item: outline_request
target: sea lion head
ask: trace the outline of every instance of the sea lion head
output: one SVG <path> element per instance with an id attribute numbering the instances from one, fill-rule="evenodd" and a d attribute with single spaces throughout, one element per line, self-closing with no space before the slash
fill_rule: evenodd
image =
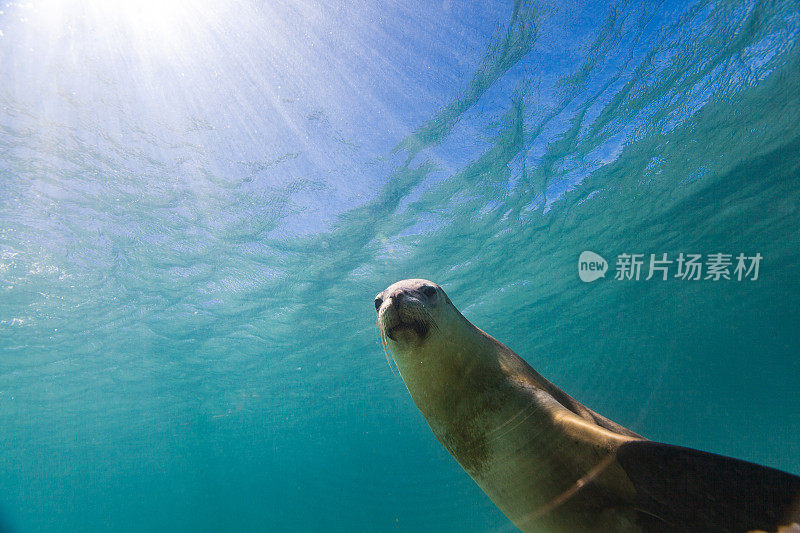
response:
<path id="1" fill-rule="evenodd" d="M 433 340 L 453 319 L 455 309 L 444 291 L 435 283 L 422 279 L 407 279 L 393 284 L 375 296 L 375 307 L 382 336 L 390 341 L 394 348 L 403 351 L 407 349 L 418 349 Z M 461 316 L 456 310 L 455 315 Z"/>

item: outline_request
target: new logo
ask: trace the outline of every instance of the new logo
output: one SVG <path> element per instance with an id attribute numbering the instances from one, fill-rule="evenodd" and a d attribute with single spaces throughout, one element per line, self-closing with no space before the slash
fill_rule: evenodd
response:
<path id="1" fill-rule="evenodd" d="M 608 263 L 603 257 L 598 254 L 591 251 L 585 251 L 580 254 L 578 264 L 578 271 L 580 279 L 584 282 L 592 282 L 602 277 L 604 277 L 608 269 Z"/>

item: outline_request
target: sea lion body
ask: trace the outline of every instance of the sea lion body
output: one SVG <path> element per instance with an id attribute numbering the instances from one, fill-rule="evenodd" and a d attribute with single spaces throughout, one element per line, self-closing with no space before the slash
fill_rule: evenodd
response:
<path id="1" fill-rule="evenodd" d="M 583 406 L 536 372 L 512 350 L 471 324 L 452 304 L 440 287 L 426 280 L 414 279 L 398 282 L 380 293 L 375 300 L 381 331 L 414 402 L 425 417 L 436 437 L 511 521 L 523 531 L 596 531 L 600 532 L 675 531 L 675 517 L 652 516 L 652 509 L 658 498 L 657 489 L 650 490 L 650 473 L 655 467 L 649 463 L 649 441 Z M 690 494 L 687 501 L 676 502 L 676 514 L 692 501 Z M 643 480 L 638 486 L 631 480 L 631 471 Z M 675 447 L 651 443 L 675 454 Z"/>

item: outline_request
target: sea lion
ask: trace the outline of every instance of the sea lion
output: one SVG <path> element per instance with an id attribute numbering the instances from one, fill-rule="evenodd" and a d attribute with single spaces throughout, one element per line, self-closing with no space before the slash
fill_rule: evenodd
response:
<path id="1" fill-rule="evenodd" d="M 800 531 L 800 477 L 735 459 L 651 441 L 592 411 L 545 379 L 509 348 L 474 326 L 455 308 L 442 288 L 424 279 L 409 279 L 393 284 L 376 296 L 375 303 L 382 340 L 394 359 L 410 394 L 438 439 L 508 518 L 521 530 L 559 532 Z"/>

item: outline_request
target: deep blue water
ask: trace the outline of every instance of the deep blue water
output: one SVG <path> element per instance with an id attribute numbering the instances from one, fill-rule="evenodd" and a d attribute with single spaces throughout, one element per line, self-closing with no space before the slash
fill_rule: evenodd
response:
<path id="1" fill-rule="evenodd" d="M 649 438 L 721 453 L 800 473 L 800 6 L 792 1 L 600 2 L 356 2 L 346 5 L 240 0 L 225 3 L 37 0 L 0 5 L 0 516 L 11 531 L 514 531 L 507 521 L 435 439 L 381 350 L 372 301 L 375 294 L 399 278 L 422 277 L 438 282 L 470 321 L 510 346 L 549 379 L 593 409 Z M 616 259 L 622 254 L 733 254 L 762 255 L 758 279 L 685 279 L 615 280 Z M 585 284 L 578 278 L 578 256 L 588 249 L 609 261 L 606 278 Z"/>

